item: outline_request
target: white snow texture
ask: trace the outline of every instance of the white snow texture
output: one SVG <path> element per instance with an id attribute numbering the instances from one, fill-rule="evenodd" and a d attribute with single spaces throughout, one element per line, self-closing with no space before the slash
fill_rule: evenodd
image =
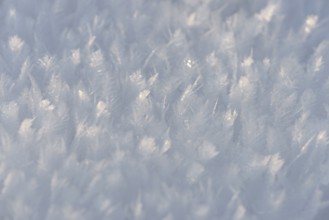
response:
<path id="1" fill-rule="evenodd" d="M 209 220 L 325 220 L 329 218 L 329 1 L 324 0 L 42 0 L 0 0 L 0 220 L 131 220 L 136 219 L 159 220 Z"/>

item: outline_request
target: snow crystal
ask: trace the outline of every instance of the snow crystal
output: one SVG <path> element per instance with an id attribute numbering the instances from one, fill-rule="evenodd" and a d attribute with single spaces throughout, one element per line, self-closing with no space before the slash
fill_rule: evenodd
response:
<path id="1" fill-rule="evenodd" d="M 139 99 L 142 101 L 146 99 L 150 93 L 150 91 L 148 90 L 144 90 L 140 92 L 139 95 Z"/>
<path id="2" fill-rule="evenodd" d="M 171 147 L 171 141 L 169 140 L 165 140 L 165 141 L 162 148 L 161 149 L 161 153 L 166 153 Z"/>
<path id="3" fill-rule="evenodd" d="M 277 154 L 279 153 L 275 154 L 270 157 L 269 166 L 270 172 L 274 175 L 281 169 L 284 164 L 284 160 L 280 158 L 279 154 Z"/>
<path id="4" fill-rule="evenodd" d="M 322 142 L 326 142 L 325 143 L 329 140 L 328 139 L 327 131 L 323 130 L 325 131 L 320 131 L 318 135 L 317 136 L 317 140 Z"/>
<path id="5" fill-rule="evenodd" d="M 195 64 L 195 62 L 191 59 L 187 59 L 184 61 L 185 63 L 188 68 L 192 68 Z"/>
<path id="6" fill-rule="evenodd" d="M 225 114 L 225 116 L 224 117 L 228 125 L 228 126 L 232 126 L 234 122 L 238 115 L 237 111 L 235 110 L 228 110 Z"/>
<path id="7" fill-rule="evenodd" d="M 240 89 L 244 90 L 248 88 L 250 85 L 250 83 L 248 77 L 244 76 L 242 77 L 241 77 L 239 81 L 239 85 Z"/>
<path id="8" fill-rule="evenodd" d="M 247 67 L 251 66 L 254 62 L 253 58 L 251 57 L 253 56 L 247 56 L 249 57 L 245 58 L 241 64 L 242 67 Z"/>
<path id="9" fill-rule="evenodd" d="M 40 107 L 41 107 L 46 110 L 50 111 L 54 110 L 55 107 L 52 105 L 51 104 L 49 100 L 42 100 L 40 103 Z"/>
<path id="10" fill-rule="evenodd" d="M 157 152 L 158 150 L 158 148 L 156 144 L 154 139 L 151 137 L 144 137 L 141 141 L 138 147 L 141 153 L 147 155 L 149 155 Z"/>
<path id="11" fill-rule="evenodd" d="M 196 23 L 196 13 L 192 13 L 192 14 L 188 16 L 187 21 L 188 26 L 194 26 Z"/>
<path id="12" fill-rule="evenodd" d="M 19 52 L 22 48 L 24 44 L 24 41 L 16 35 L 13 36 L 9 38 L 9 43 L 8 41 L 10 49 L 14 52 Z"/>
<path id="13" fill-rule="evenodd" d="M 270 64 L 270 62 L 269 57 L 268 59 L 267 57 L 263 59 L 263 64 L 267 66 L 271 65 Z"/>
<path id="14" fill-rule="evenodd" d="M 213 52 L 207 56 L 206 60 L 211 66 L 215 66 L 218 62 L 218 58 L 216 56 L 214 52 Z"/>
<path id="15" fill-rule="evenodd" d="M 72 50 L 71 53 L 71 59 L 74 64 L 79 64 L 81 60 L 80 55 L 80 50 L 78 49 L 74 50 Z"/>
<path id="16" fill-rule="evenodd" d="M 91 53 L 90 58 L 90 63 L 91 67 L 97 67 L 103 64 L 103 53 L 99 50 L 96 51 Z"/>
<path id="17" fill-rule="evenodd" d="M 258 167 L 267 168 L 274 177 L 283 166 L 285 162 L 284 161 L 277 152 L 276 154 L 272 155 L 265 156 L 263 157 L 259 157 L 252 162 L 252 166 Z"/>
<path id="18" fill-rule="evenodd" d="M 328 38 L 329 4 L 327 0 L 307 1 L 266 0 L 262 1 L 216 0 L 119 1 L 115 0 L 43 0 L 17 1 L 3 0 L 0 4 L 1 25 L 0 70 L 0 219 L 23 219 L 40 220 L 63 219 L 162 219 L 166 220 L 183 219 L 254 219 L 328 219 L 329 169 L 329 115 Z"/>
<path id="19" fill-rule="evenodd" d="M 15 101 L 11 101 L 10 103 L 3 105 L 1 109 L 1 114 L 2 112 L 3 117 L 8 118 L 17 119 L 19 111 L 19 106 Z"/>
<path id="20" fill-rule="evenodd" d="M 26 118 L 28 119 L 24 119 L 21 124 L 19 130 L 19 134 L 23 137 L 31 137 L 33 134 L 33 130 L 32 126 L 34 119 L 30 118 Z"/>
<path id="21" fill-rule="evenodd" d="M 107 106 L 105 102 L 101 101 L 100 100 L 97 104 L 96 109 L 97 107 L 97 117 L 101 116 L 102 115 L 107 113 Z"/>
<path id="22" fill-rule="evenodd" d="M 199 154 L 201 159 L 207 160 L 211 159 L 216 156 L 217 156 L 219 152 L 217 150 L 216 145 L 215 147 L 212 143 L 206 142 L 202 144 L 198 149 Z"/>
<path id="23" fill-rule="evenodd" d="M 276 11 L 277 9 L 277 5 L 273 4 L 269 4 L 267 7 L 262 10 L 261 11 L 260 13 L 256 14 L 256 18 L 262 21 L 266 21 L 267 22 L 271 21 L 272 17 Z"/>
<path id="24" fill-rule="evenodd" d="M 314 29 L 317 23 L 318 18 L 319 17 L 315 15 L 312 15 L 308 16 L 305 22 L 305 27 L 304 29 L 305 33 L 309 33 L 313 30 L 311 29 Z"/>
<path id="25" fill-rule="evenodd" d="M 46 69 L 44 70 L 49 70 L 50 68 L 51 67 L 52 67 L 55 61 L 54 62 L 54 57 L 53 57 L 49 55 L 47 55 L 43 56 L 43 57 L 39 59 L 39 62 L 42 68 Z"/>
<path id="26" fill-rule="evenodd" d="M 316 72 L 320 71 L 321 67 L 322 69 L 323 63 L 323 57 L 322 56 L 318 57 L 315 61 L 315 66 L 314 71 Z"/>
<path id="27" fill-rule="evenodd" d="M 140 89 L 145 88 L 145 84 L 146 84 L 145 80 L 140 70 L 137 71 L 133 73 L 133 74 L 129 76 L 130 81 L 139 87 Z"/>
<path id="28" fill-rule="evenodd" d="M 154 86 L 152 85 L 157 81 L 159 74 L 157 73 L 153 75 L 153 76 L 148 79 L 148 83 L 150 86 Z"/>
<path id="29" fill-rule="evenodd" d="M 83 90 L 78 90 L 78 93 L 80 100 L 84 101 L 88 101 L 89 99 L 89 97 L 86 92 L 82 91 Z"/>

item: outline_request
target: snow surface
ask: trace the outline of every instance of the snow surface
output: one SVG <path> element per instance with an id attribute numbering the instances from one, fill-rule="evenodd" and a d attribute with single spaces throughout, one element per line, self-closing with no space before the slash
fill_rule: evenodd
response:
<path id="1" fill-rule="evenodd" d="M 194 219 L 253 220 L 304 219 L 329 220 L 329 19 L 329 1 L 325 0 L 109 0 L 1 0 L 0 8 L 0 220 L 29 220 L 160 219 L 167 220 Z"/>

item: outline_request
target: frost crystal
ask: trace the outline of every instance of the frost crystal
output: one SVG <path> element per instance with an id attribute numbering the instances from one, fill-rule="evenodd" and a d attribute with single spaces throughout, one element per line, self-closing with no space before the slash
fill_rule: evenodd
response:
<path id="1" fill-rule="evenodd" d="M 150 93 L 150 91 L 148 90 L 144 90 L 140 92 L 139 95 L 139 99 L 142 101 L 146 99 Z"/>
<path id="2" fill-rule="evenodd" d="M 46 70 L 50 70 L 48 69 L 53 66 L 54 62 L 55 62 L 54 57 L 47 55 L 46 55 L 40 59 L 39 58 L 39 62 L 41 66 L 42 67 Z"/>
<path id="3" fill-rule="evenodd" d="M 315 66 L 314 71 L 316 72 L 320 71 L 323 65 L 323 57 L 322 56 L 318 57 L 315 61 Z"/>
<path id="4" fill-rule="evenodd" d="M 305 27 L 304 29 L 305 33 L 309 33 L 313 30 L 311 29 L 314 29 L 317 23 L 318 17 L 319 16 L 312 15 L 310 16 L 308 16 L 305 22 Z"/>
<path id="5" fill-rule="evenodd" d="M 161 219 L 165 220 L 186 219 L 200 220 L 217 219 L 225 220 L 264 219 L 328 219 L 329 189 L 329 65 L 328 0 L 256 0 L 139 0 L 129 1 L 107 0 L 40 0 L 20 1 L 0 0 L 1 33 L 0 62 L 0 219 L 28 219 L 39 220 L 62 219 L 78 220 L 100 219 Z"/>
<path id="6" fill-rule="evenodd" d="M 251 57 L 253 56 L 247 56 L 249 57 L 245 58 L 241 64 L 242 67 L 250 67 L 254 62 L 253 58 Z"/>
<path id="7" fill-rule="evenodd" d="M 165 140 L 165 141 L 161 150 L 161 153 L 166 153 L 171 147 L 171 141 L 169 140 Z"/>
<path id="8" fill-rule="evenodd" d="M 78 90 L 78 95 L 80 99 L 80 100 L 84 101 L 88 101 L 89 99 L 88 95 L 83 91 L 82 90 Z"/>
<path id="9" fill-rule="evenodd" d="M 104 61 L 103 54 L 100 50 L 98 50 L 94 52 L 90 55 L 90 66 L 93 67 L 97 67 L 103 64 L 103 59 Z"/>
<path id="10" fill-rule="evenodd" d="M 187 59 L 184 61 L 185 63 L 188 68 L 192 68 L 195 64 L 195 62 L 191 59 Z"/>
<path id="11" fill-rule="evenodd" d="M 146 155 L 149 155 L 157 152 L 155 151 L 158 151 L 158 147 L 157 147 L 154 139 L 150 137 L 144 137 L 141 141 L 139 145 L 139 148 L 140 152 Z"/>
<path id="12" fill-rule="evenodd" d="M 284 164 L 284 160 L 280 158 L 280 157 L 278 153 L 273 155 L 272 155 L 270 159 L 270 162 L 269 166 L 270 172 L 274 175 L 281 169 Z"/>
<path id="13" fill-rule="evenodd" d="M 250 85 L 250 83 L 248 77 L 244 76 L 240 78 L 239 83 L 239 88 L 241 88 L 243 90 L 249 87 Z"/>
<path id="14" fill-rule="evenodd" d="M 71 52 L 71 59 L 74 64 L 79 64 L 81 60 L 79 59 L 81 59 L 80 56 L 80 50 L 78 49 L 74 50 Z"/>
<path id="15" fill-rule="evenodd" d="M 263 59 L 263 63 L 265 66 L 269 66 L 270 64 L 270 59 L 266 57 L 266 58 Z"/>
<path id="16" fill-rule="evenodd" d="M 11 50 L 11 51 L 15 52 L 19 52 L 22 48 L 24 44 L 24 41 L 16 35 L 15 35 L 11 37 L 10 36 L 8 43 Z"/>
<path id="17" fill-rule="evenodd" d="M 106 108 L 107 110 L 107 106 L 105 102 L 101 101 L 100 100 L 97 104 L 96 109 L 97 107 L 97 117 L 98 117 L 106 113 L 107 112 Z"/>
<path id="18" fill-rule="evenodd" d="M 51 105 L 49 100 L 42 100 L 40 103 L 40 107 L 41 107 L 46 110 L 50 111 L 54 110 L 54 107 L 55 106 Z"/>
<path id="19" fill-rule="evenodd" d="M 274 4 L 270 4 L 265 8 L 264 8 L 260 13 L 256 14 L 256 18 L 262 21 L 266 21 L 267 22 L 271 21 L 272 17 L 276 11 L 277 10 L 277 6 Z"/>
<path id="20" fill-rule="evenodd" d="M 26 137 L 31 137 L 33 133 L 32 125 L 34 120 L 35 119 L 29 118 L 25 119 L 24 119 L 21 124 L 19 130 L 19 134 L 23 137 L 28 138 Z"/>
<path id="21" fill-rule="evenodd" d="M 198 149 L 199 154 L 201 158 L 202 159 L 207 160 L 211 159 L 216 156 L 217 156 L 219 152 L 217 151 L 216 146 L 213 145 L 213 144 L 206 142 L 202 144 Z"/>

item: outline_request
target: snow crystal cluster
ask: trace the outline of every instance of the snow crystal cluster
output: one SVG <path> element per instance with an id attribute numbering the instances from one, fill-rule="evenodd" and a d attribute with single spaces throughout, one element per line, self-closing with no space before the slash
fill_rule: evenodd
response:
<path id="1" fill-rule="evenodd" d="M 189 219 L 255 220 L 302 219 L 327 220 L 329 216 L 329 0 L 156 0 L 1 0 L 0 6 L 0 220 L 28 220 L 159 219 L 166 220 Z"/>

